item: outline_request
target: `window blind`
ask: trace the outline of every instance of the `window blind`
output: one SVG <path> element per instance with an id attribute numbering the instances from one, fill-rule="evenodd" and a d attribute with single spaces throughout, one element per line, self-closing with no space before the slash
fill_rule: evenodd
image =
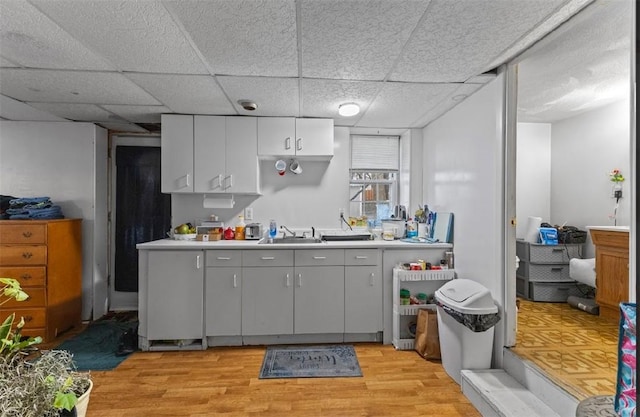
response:
<path id="1" fill-rule="evenodd" d="M 351 136 L 351 169 L 356 170 L 399 170 L 399 137 L 395 136 Z"/>

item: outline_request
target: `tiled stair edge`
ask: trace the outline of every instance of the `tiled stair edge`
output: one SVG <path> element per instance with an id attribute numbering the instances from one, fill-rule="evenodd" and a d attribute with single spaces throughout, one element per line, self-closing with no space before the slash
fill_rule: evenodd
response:
<path id="1" fill-rule="evenodd" d="M 530 391 L 503 370 L 499 369 L 490 369 L 486 370 L 461 370 L 461 387 L 464 394 L 484 417 L 564 417 L 564 415 L 558 414 Z"/>
<path id="2" fill-rule="evenodd" d="M 503 367 L 505 371 L 533 393 L 537 397 L 547 404 L 557 413 L 563 417 L 574 417 L 579 401 L 576 397 L 561 387 L 546 375 L 546 373 L 529 361 L 523 359 L 507 348 L 503 348 Z"/>

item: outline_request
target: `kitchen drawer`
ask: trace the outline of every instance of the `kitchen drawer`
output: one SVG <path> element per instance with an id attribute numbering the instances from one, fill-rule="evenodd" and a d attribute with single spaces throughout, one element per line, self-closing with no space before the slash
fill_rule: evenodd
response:
<path id="1" fill-rule="evenodd" d="M 242 256 L 241 251 L 235 250 L 206 250 L 205 253 L 205 263 L 207 267 L 238 267 L 242 265 Z"/>
<path id="2" fill-rule="evenodd" d="M 4 309 L 0 310 L 0 313 L 4 319 L 11 313 L 15 313 L 14 325 L 20 322 L 21 317 L 24 318 L 25 324 L 24 328 L 44 328 L 46 325 L 46 308 L 21 308 L 19 309 Z M 41 335 L 44 337 L 44 334 Z M 25 334 L 23 331 L 23 335 Z"/>
<path id="3" fill-rule="evenodd" d="M 44 286 L 46 281 L 46 266 L 35 266 L 33 267 L 0 267 L 0 277 L 12 278 L 18 280 L 22 288 L 23 287 L 35 287 Z"/>
<path id="4" fill-rule="evenodd" d="M 2 245 L 0 248 L 0 265 L 4 266 L 13 265 L 46 265 L 47 246 L 27 245 Z"/>
<path id="5" fill-rule="evenodd" d="M 242 252 L 242 267 L 258 267 L 281 266 L 294 266 L 294 250 L 246 250 Z"/>
<path id="6" fill-rule="evenodd" d="M 520 256 L 516 250 L 516 253 L 520 259 L 534 263 L 542 263 L 553 264 L 568 263 L 571 258 L 582 258 L 582 244 L 566 244 L 552 245 L 532 244 L 526 243 L 527 249 L 519 251 L 525 256 Z"/>
<path id="7" fill-rule="evenodd" d="M 20 308 L 27 308 L 42 307 L 46 306 L 46 293 L 44 288 L 24 288 L 23 290 L 28 294 L 29 298 L 23 301 L 16 301 L 15 299 L 11 299 L 4 304 L 3 303 L 3 308 L 13 309 Z"/>
<path id="8" fill-rule="evenodd" d="M 546 282 L 571 281 L 575 281 L 569 277 L 569 264 L 535 264 L 528 262 L 520 262 L 520 266 L 518 269 L 517 274 L 532 281 Z"/>
<path id="9" fill-rule="evenodd" d="M 380 263 L 379 259 L 380 251 L 376 249 L 346 249 L 345 252 L 345 265 L 349 266 L 370 265 L 377 265 Z"/>
<path id="10" fill-rule="evenodd" d="M 314 266 L 337 265 L 343 266 L 345 259 L 345 251 L 342 249 L 309 249 L 307 250 L 295 250 L 295 266 Z"/>
<path id="11" fill-rule="evenodd" d="M 42 244 L 46 243 L 46 225 L 42 224 L 34 224 L 30 225 L 26 224 L 2 224 L 0 227 L 0 244 Z"/>

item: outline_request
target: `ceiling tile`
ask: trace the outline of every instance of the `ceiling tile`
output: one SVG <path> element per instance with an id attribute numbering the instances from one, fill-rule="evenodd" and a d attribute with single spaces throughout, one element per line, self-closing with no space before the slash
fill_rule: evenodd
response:
<path id="1" fill-rule="evenodd" d="M 118 105 L 103 105 L 102 107 L 110 112 L 115 114 L 126 120 L 136 123 L 161 123 L 161 114 L 166 113 L 171 113 L 170 109 L 164 106 L 152 106 Z"/>
<path id="2" fill-rule="evenodd" d="M 190 74 L 204 74 L 208 72 L 204 65 L 168 12 L 160 2 L 150 1 L 65 1 L 33 0 L 33 4 L 61 26 L 65 30 L 88 47 L 102 55 L 121 71 L 164 72 Z"/>
<path id="3" fill-rule="evenodd" d="M 82 103 L 105 104 L 141 104 L 148 105 L 159 104 L 155 99 L 121 74 L 117 73 L 88 72 L 78 71 L 36 70 L 2 68 L 0 72 L 0 93 L 22 101 L 38 102 Z"/>
<path id="4" fill-rule="evenodd" d="M 478 75 L 491 69 L 487 67 L 501 52 L 517 41 L 567 0 L 529 0 L 457 1 L 434 1 L 429 8 L 427 17 L 421 23 L 414 33 L 390 78 L 395 81 L 463 82 L 473 76 Z"/>
<path id="5" fill-rule="evenodd" d="M 215 74 L 225 75 L 289 77 L 298 75 L 298 66 L 296 32 L 296 13 L 294 0 L 272 0 L 268 1 L 242 0 L 230 1 L 224 0 L 212 1 L 172 1 L 167 4 L 189 34 Z"/>
<path id="6" fill-rule="evenodd" d="M 89 50 L 79 41 L 72 37 L 34 7 L 25 1 L 0 1 L 0 40 L 2 44 L 2 55 L 22 66 L 37 68 L 77 69 L 110 70 L 115 69 L 99 56 Z"/>
<path id="7" fill-rule="evenodd" d="M 95 105 L 89 104 L 55 103 L 26 103 L 33 107 L 70 120 L 77 121 L 99 122 L 116 120 L 122 122 L 121 118 Z"/>
<path id="8" fill-rule="evenodd" d="M 0 57 L 0 67 L 18 67 L 20 66 L 11 61 L 3 57 Z"/>
<path id="9" fill-rule="evenodd" d="M 316 80 L 314 79 L 304 79 L 301 81 L 302 89 L 302 117 L 317 117 L 334 118 L 336 125 L 343 126 L 352 126 L 358 119 L 358 117 L 341 117 L 337 112 L 339 105 L 346 102 L 354 102 L 358 104 L 363 112 L 366 109 L 383 86 L 383 82 L 363 81 Z"/>
<path id="10" fill-rule="evenodd" d="M 383 80 L 391 69 L 400 52 L 430 1 L 380 0 L 372 1 L 310 0 L 301 2 L 302 38 L 302 76 L 313 78 L 368 80 Z"/>
<path id="11" fill-rule="evenodd" d="M 258 116 L 286 116 L 297 117 L 299 114 L 299 96 L 298 79 L 290 78 L 246 77 L 232 77 L 218 76 L 217 78 L 239 114 L 253 115 Z M 236 102 L 242 99 L 247 99 L 258 104 L 257 110 L 253 111 L 246 111 Z"/>
<path id="12" fill-rule="evenodd" d="M 8 120 L 25 121 L 67 121 L 67 120 L 46 112 L 34 108 L 22 102 L 0 94 L 0 117 Z"/>
<path id="13" fill-rule="evenodd" d="M 361 127 L 377 127 L 382 126 L 390 128 L 399 128 L 411 126 L 429 110 L 439 105 L 444 99 L 458 88 L 460 84 L 426 84 L 396 83 L 386 82 L 379 94 L 355 125 Z"/>
<path id="14" fill-rule="evenodd" d="M 125 74 L 131 80 L 155 97 L 165 106 L 175 113 L 194 114 L 237 114 L 212 76 L 149 74 Z"/>
<path id="15" fill-rule="evenodd" d="M 458 84 L 456 88 L 451 91 L 444 99 L 437 103 L 437 105 L 428 109 L 422 116 L 414 121 L 410 127 L 415 128 L 422 128 L 448 111 L 463 101 L 484 86 L 481 84 L 464 84 Z"/>

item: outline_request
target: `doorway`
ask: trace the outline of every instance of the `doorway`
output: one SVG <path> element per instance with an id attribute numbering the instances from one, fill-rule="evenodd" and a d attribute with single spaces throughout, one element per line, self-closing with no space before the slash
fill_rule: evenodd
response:
<path id="1" fill-rule="evenodd" d="M 136 244 L 164 238 L 171 227 L 171 195 L 161 193 L 160 150 L 160 137 L 128 137 L 114 136 L 112 141 L 111 214 L 111 237 L 109 293 L 110 300 L 109 311 L 138 310 L 138 255 Z"/>

